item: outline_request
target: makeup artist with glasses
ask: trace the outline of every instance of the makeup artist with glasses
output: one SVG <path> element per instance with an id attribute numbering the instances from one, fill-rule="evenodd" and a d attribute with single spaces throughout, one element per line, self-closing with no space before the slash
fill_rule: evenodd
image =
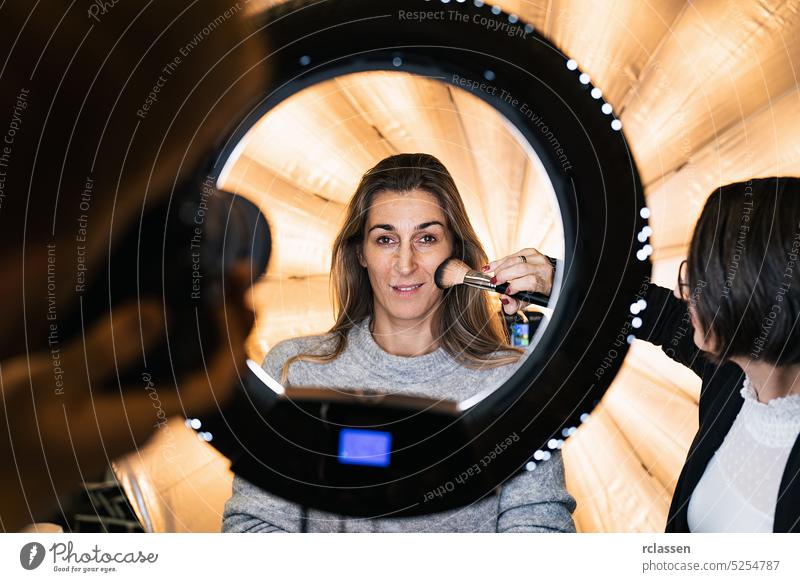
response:
<path id="1" fill-rule="evenodd" d="M 678 283 L 673 291 L 651 284 L 645 296 L 647 307 L 640 316 L 644 322 L 636 336 L 661 347 L 668 356 L 693 370 L 702 380 L 699 404 L 699 426 L 676 486 L 666 525 L 666 532 L 800 532 L 800 320 L 800 178 L 767 178 L 732 184 L 717 189 L 709 196 L 692 236 L 687 259 L 680 265 Z M 512 281 L 514 291 L 524 290 L 546 270 L 524 265 L 519 258 L 510 257 L 489 265 L 498 283 Z M 515 300 L 505 296 L 507 312 L 520 308 Z"/>

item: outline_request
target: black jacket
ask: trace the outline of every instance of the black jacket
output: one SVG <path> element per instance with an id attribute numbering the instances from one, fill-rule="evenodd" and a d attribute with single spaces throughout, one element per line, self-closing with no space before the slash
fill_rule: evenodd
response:
<path id="1" fill-rule="evenodd" d="M 647 307 L 641 314 L 643 323 L 636 336 L 659 346 L 669 357 L 693 370 L 702 380 L 699 404 L 699 429 L 690 447 L 675 489 L 666 524 L 666 532 L 689 532 L 687 510 L 690 498 L 709 462 L 729 431 L 744 402 L 740 392 L 745 377 L 741 367 L 731 362 L 717 365 L 707 359 L 693 342 L 693 330 L 686 303 L 675 298 L 670 290 L 651 284 L 645 296 Z M 780 484 L 774 522 L 774 532 L 800 532 L 800 436 L 791 450 Z"/>

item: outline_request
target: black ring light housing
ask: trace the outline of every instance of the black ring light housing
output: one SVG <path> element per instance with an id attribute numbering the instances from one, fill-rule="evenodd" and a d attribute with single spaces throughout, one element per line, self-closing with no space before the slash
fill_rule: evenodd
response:
<path id="1" fill-rule="evenodd" d="M 323 0 L 285 3 L 265 13 L 258 31 L 267 36 L 271 52 L 266 59 L 273 87 L 254 110 L 246 113 L 218 156 L 216 171 L 220 172 L 239 141 L 271 108 L 304 88 L 343 74 L 376 70 L 403 71 L 433 77 L 462 87 L 489 103 L 514 124 L 540 157 L 556 192 L 565 233 L 565 260 L 559 263 L 551 306 L 555 311 L 526 362 L 504 386 L 466 403 L 437 402 L 422 398 L 388 396 L 381 398 L 308 388 L 280 390 L 256 365 L 232 403 L 219 413 L 197 420 L 213 444 L 232 460 L 232 470 L 257 485 L 299 504 L 356 516 L 405 516 L 439 511 L 469 503 L 489 493 L 533 459 L 537 462 L 561 445 L 599 401 L 618 370 L 638 325 L 634 314 L 642 309 L 642 285 L 650 274 L 647 216 L 639 174 L 618 122 L 577 65 L 527 24 L 484 3 L 411 0 Z M 387 447 L 380 463 L 349 464 L 340 451 L 347 427 L 365 432 L 368 447 Z M 444 14 L 422 19 L 421 13 Z"/>

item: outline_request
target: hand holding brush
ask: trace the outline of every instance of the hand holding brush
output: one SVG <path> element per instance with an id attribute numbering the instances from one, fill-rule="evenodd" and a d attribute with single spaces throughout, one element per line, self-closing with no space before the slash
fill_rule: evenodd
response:
<path id="1" fill-rule="evenodd" d="M 451 258 L 440 265 L 435 274 L 435 281 L 438 287 L 445 289 L 454 285 L 463 284 L 500 293 L 505 313 L 510 315 L 522 308 L 522 303 L 531 303 L 547 307 L 552 287 L 555 269 L 553 261 L 535 249 L 528 248 L 493 262 L 483 267 L 481 272 L 472 269 L 459 259 Z"/>

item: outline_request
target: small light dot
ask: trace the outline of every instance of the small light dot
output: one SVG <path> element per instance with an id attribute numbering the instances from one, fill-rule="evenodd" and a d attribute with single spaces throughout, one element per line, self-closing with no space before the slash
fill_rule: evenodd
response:
<path id="1" fill-rule="evenodd" d="M 646 241 L 648 237 L 647 236 L 644 232 L 640 232 L 637 234 L 637 238 L 639 242 L 644 242 Z"/>
<path id="2" fill-rule="evenodd" d="M 536 467 L 536 463 L 532 461 L 530 461 L 526 463 L 525 467 L 527 471 L 533 471 Z"/>
<path id="3" fill-rule="evenodd" d="M 567 68 L 570 70 L 576 70 L 578 66 L 578 63 L 573 59 L 569 59 L 566 64 Z"/>
<path id="4" fill-rule="evenodd" d="M 526 24 L 524 28 L 525 33 L 529 33 L 533 32 L 534 29 L 532 25 L 528 24 Z"/>
<path id="5" fill-rule="evenodd" d="M 581 423 L 584 423 L 588 421 L 590 417 L 589 413 L 583 413 L 582 415 L 581 413 L 580 419 Z"/>
<path id="6" fill-rule="evenodd" d="M 648 219 L 650 216 L 650 209 L 647 207 L 643 207 L 640 211 L 640 216 L 645 219 Z"/>
<path id="7" fill-rule="evenodd" d="M 618 119 L 614 119 L 611 123 L 611 128 L 616 131 L 619 131 L 622 127 L 622 122 Z"/>
<path id="8" fill-rule="evenodd" d="M 311 60 L 310 56 L 306 55 L 302 55 L 299 60 L 299 64 L 302 66 L 306 66 L 310 64 Z"/>
<path id="9" fill-rule="evenodd" d="M 636 328 L 640 328 L 642 325 L 642 319 L 639 317 L 635 317 L 631 322 L 632 327 Z"/>
<path id="10" fill-rule="evenodd" d="M 633 303 L 630 307 L 630 312 L 635 315 L 639 313 L 640 309 L 638 305 L 639 304 Z"/>
<path id="11" fill-rule="evenodd" d="M 512 14 L 508 17 L 509 22 L 513 24 L 517 22 L 518 22 L 518 18 L 516 15 Z"/>
<path id="12" fill-rule="evenodd" d="M 547 444 L 548 448 L 552 449 L 556 448 L 557 444 L 557 443 L 556 439 L 550 439 Z"/>
<path id="13" fill-rule="evenodd" d="M 642 249 L 648 256 L 652 254 L 653 252 L 653 247 L 649 244 L 645 244 Z"/>
<path id="14" fill-rule="evenodd" d="M 562 436 L 567 437 L 569 434 L 569 429 L 567 428 L 563 428 L 561 432 Z"/>
<path id="15" fill-rule="evenodd" d="M 544 456 L 544 452 L 541 450 L 536 450 L 534 454 L 534 459 L 538 460 L 542 460 Z"/>
<path id="16" fill-rule="evenodd" d="M 580 83 L 584 84 L 588 84 L 590 81 L 590 76 L 586 73 L 582 73 L 579 77 L 579 79 Z"/>
<path id="17" fill-rule="evenodd" d="M 591 96 L 595 99 L 599 99 L 602 95 L 602 91 L 598 88 L 596 87 L 594 88 L 593 88 L 591 92 Z"/>
<path id="18" fill-rule="evenodd" d="M 635 335 L 631 334 L 629 334 L 626 339 L 626 340 L 628 344 L 632 344 L 635 339 Z"/>
<path id="19" fill-rule="evenodd" d="M 493 81 L 496 77 L 495 73 L 491 70 L 486 70 L 484 73 L 484 78 L 489 81 Z"/>
<path id="20" fill-rule="evenodd" d="M 647 258 L 647 254 L 641 249 L 637 251 L 636 255 L 637 259 L 641 261 L 645 261 Z"/>
<path id="21" fill-rule="evenodd" d="M 445 4 L 449 3 L 450 0 L 441 0 L 442 3 Z"/>
<path id="22" fill-rule="evenodd" d="M 394 59 L 393 57 L 392 64 L 396 67 L 397 67 L 401 66 L 403 61 L 402 60 L 400 57 L 395 57 Z"/>
<path id="23" fill-rule="evenodd" d="M 474 4 L 475 6 L 480 8 L 481 7 L 485 4 L 484 3 L 482 0 L 474 0 Z"/>
<path id="24" fill-rule="evenodd" d="M 193 418 L 190 423 L 192 428 L 196 430 L 200 429 L 201 427 L 201 421 L 197 418 Z"/>
<path id="25" fill-rule="evenodd" d="M 498 6 L 493 6 L 491 10 L 491 12 L 495 15 L 499 15 L 501 12 L 502 11 L 500 7 Z"/>
<path id="26" fill-rule="evenodd" d="M 607 115 L 612 113 L 613 109 L 611 105 L 608 103 L 604 103 L 601 108 L 602 112 Z"/>
<path id="27" fill-rule="evenodd" d="M 640 310 L 642 310 L 646 309 L 647 305 L 647 302 L 643 299 L 639 299 L 637 302 L 640 308 Z"/>
<path id="28" fill-rule="evenodd" d="M 648 225 L 647 225 L 643 227 L 642 231 L 645 235 L 649 237 L 650 236 L 654 233 L 653 232 L 652 228 Z"/>
<path id="29" fill-rule="evenodd" d="M 575 426 L 569 428 L 569 436 L 573 435 L 577 431 L 577 427 L 573 427 Z"/>
<path id="30" fill-rule="evenodd" d="M 550 452 L 545 452 L 542 460 L 545 461 L 549 460 L 551 457 L 552 456 Z"/>

